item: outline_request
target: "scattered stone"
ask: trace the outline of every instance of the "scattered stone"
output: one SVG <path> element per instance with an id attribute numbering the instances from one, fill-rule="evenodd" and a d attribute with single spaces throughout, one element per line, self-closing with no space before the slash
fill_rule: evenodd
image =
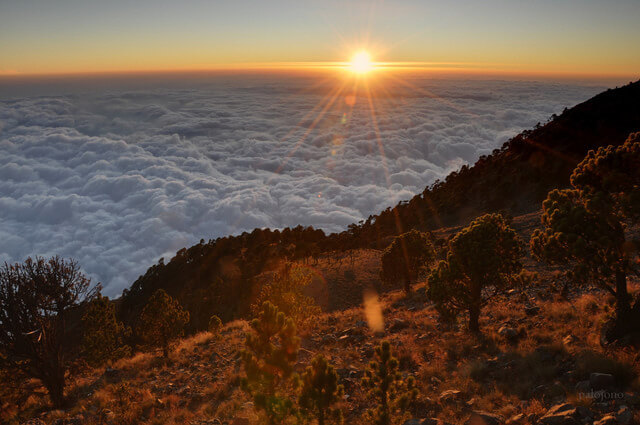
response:
<path id="1" fill-rule="evenodd" d="M 582 419 L 586 419 L 591 420 L 595 417 L 593 412 L 588 408 L 584 406 L 578 406 L 577 405 L 576 410 L 578 414 Z"/>
<path id="2" fill-rule="evenodd" d="M 532 306 L 530 307 L 525 307 L 524 312 L 525 310 L 525 314 L 529 316 L 533 316 L 537 315 L 540 311 L 540 307 L 536 306 Z"/>
<path id="3" fill-rule="evenodd" d="M 504 326 L 503 326 L 498 330 L 498 334 L 508 340 L 515 340 L 519 336 L 519 332 L 515 329 L 510 327 Z"/>
<path id="4" fill-rule="evenodd" d="M 594 390 L 598 390 L 609 389 L 613 388 L 615 384 L 615 379 L 612 374 L 600 373 L 591 373 L 589 379 L 590 385 Z"/>
<path id="5" fill-rule="evenodd" d="M 121 379 L 121 375 L 119 370 L 111 368 L 112 367 L 107 367 L 104 372 L 103 376 L 106 381 L 110 383 L 114 383 L 120 380 Z"/>
<path id="6" fill-rule="evenodd" d="M 390 331 L 394 332 L 407 328 L 409 325 L 408 321 L 401 319 L 397 318 L 392 321 L 392 322 L 389 329 Z"/>
<path id="7" fill-rule="evenodd" d="M 617 418 L 611 415 L 608 415 L 603 417 L 598 421 L 594 422 L 593 425 L 614 425 L 618 424 Z"/>
<path id="8" fill-rule="evenodd" d="M 447 390 L 442 392 L 439 397 L 439 401 L 442 403 L 446 403 L 458 401 L 462 398 L 463 394 L 460 390 L 455 390 L 451 389 L 453 390 Z"/>
<path id="9" fill-rule="evenodd" d="M 544 425 L 574 425 L 579 424 L 577 420 L 579 415 L 575 407 L 569 403 L 565 403 L 554 406 L 550 409 L 547 412 L 544 416 L 540 418 L 539 422 Z"/>
<path id="10" fill-rule="evenodd" d="M 617 421 L 620 425 L 627 425 L 632 422 L 633 416 L 633 412 L 626 406 L 621 406 L 618 411 L 616 415 Z"/>
<path id="11" fill-rule="evenodd" d="M 465 420 L 465 425 L 499 425 L 504 424 L 504 419 L 502 416 L 483 411 L 473 411 L 469 419 Z"/>
<path id="12" fill-rule="evenodd" d="M 526 416 L 522 413 L 518 414 L 517 414 L 509 418 L 506 422 L 507 425 L 511 425 L 520 424 L 525 421 Z"/>

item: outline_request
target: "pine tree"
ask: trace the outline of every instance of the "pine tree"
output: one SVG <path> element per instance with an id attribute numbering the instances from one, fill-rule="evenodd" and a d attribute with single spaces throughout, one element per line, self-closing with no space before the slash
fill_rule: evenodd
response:
<path id="1" fill-rule="evenodd" d="M 262 309 L 258 317 L 251 322 L 252 332 L 246 335 L 246 348 L 241 354 L 246 375 L 242 383 L 243 389 L 252 396 L 255 408 L 263 412 L 265 421 L 268 425 L 285 424 L 295 413 L 295 405 L 286 392 L 294 382 L 293 375 L 293 367 L 297 358 L 300 341 L 296 334 L 296 327 L 292 319 L 287 317 L 275 306 L 269 302 L 264 302 Z"/>
<path id="2" fill-rule="evenodd" d="M 479 318 L 482 307 L 495 295 L 514 285 L 522 268 L 520 260 L 524 252 L 523 244 L 506 219 L 499 214 L 488 214 L 474 220 L 469 226 L 458 232 L 450 242 L 446 260 L 440 262 L 429 276 L 427 295 L 442 311 L 455 310 L 467 310 L 469 315 L 469 329 L 474 332 L 479 332 Z"/>
<path id="3" fill-rule="evenodd" d="M 596 285 L 616 297 L 616 313 L 611 325 L 610 336 L 614 338 L 639 327 L 640 302 L 632 309 L 630 296 L 627 286 L 627 275 L 638 272 L 637 255 L 637 241 L 627 239 L 625 224 L 637 224 L 640 213 L 640 133 L 633 133 L 623 145 L 603 147 L 589 152 L 572 173 L 570 189 L 551 191 L 543 203 L 542 228 L 535 231 L 531 240 L 531 250 L 535 257 L 551 264 L 568 266 L 567 280 L 575 285 Z"/>
<path id="4" fill-rule="evenodd" d="M 158 289 L 151 297 L 147 304 L 143 309 L 140 318 L 139 333 L 142 339 L 151 346 L 161 348 L 163 352 L 163 357 L 167 358 L 171 342 L 183 334 L 184 327 L 189 320 L 189 312 L 184 310 L 177 300 L 168 295 L 164 290 Z"/>
<path id="5" fill-rule="evenodd" d="M 391 347 L 389 341 L 383 341 L 375 351 L 377 360 L 371 362 L 363 380 L 363 386 L 369 389 L 369 395 L 377 401 L 377 408 L 368 411 L 374 425 L 389 425 L 393 422 L 393 416 L 397 414 L 401 418 L 410 406 L 416 400 L 418 392 L 415 386 L 415 379 L 410 376 L 404 379 L 398 369 L 400 364 L 391 351 Z"/>
<path id="6" fill-rule="evenodd" d="M 126 328 L 122 323 L 117 321 L 115 313 L 115 305 L 109 301 L 109 297 L 98 295 L 95 299 L 90 302 L 82 319 L 83 337 L 82 344 L 85 358 L 90 365 L 94 366 L 99 366 L 108 361 L 112 361 L 124 357 L 129 356 L 131 352 L 131 348 L 124 343 L 124 339 L 130 334 L 130 329 Z"/>
<path id="7" fill-rule="evenodd" d="M 302 377 L 302 389 L 298 400 L 299 404 L 302 408 L 316 416 L 319 425 L 324 425 L 327 419 L 333 418 L 341 422 L 341 411 L 337 409 L 333 409 L 330 407 L 339 400 L 343 392 L 343 387 L 338 384 L 338 376 L 334 369 L 322 355 L 317 355 L 312 361 L 312 365 L 308 367 Z"/>
<path id="8" fill-rule="evenodd" d="M 413 230 L 397 236 L 389 246 L 384 251 L 381 258 L 381 280 L 386 284 L 390 285 L 402 281 L 405 292 L 409 294 L 411 290 L 411 284 L 415 282 L 423 272 L 425 268 L 435 261 L 436 253 L 433 245 L 428 234 Z"/>

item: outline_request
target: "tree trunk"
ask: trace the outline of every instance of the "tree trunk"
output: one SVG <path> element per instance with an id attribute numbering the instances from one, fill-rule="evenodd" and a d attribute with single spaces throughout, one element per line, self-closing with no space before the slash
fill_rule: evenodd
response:
<path id="1" fill-rule="evenodd" d="M 64 372 L 58 373 L 53 372 L 47 379 L 43 380 L 43 383 L 47 390 L 52 404 L 55 409 L 59 408 L 64 406 L 65 402 L 64 393 L 65 383 Z"/>
<path id="2" fill-rule="evenodd" d="M 473 304 L 473 305 L 469 307 L 469 330 L 474 333 L 478 333 L 480 332 L 479 325 L 479 321 L 480 309 L 479 305 L 475 304 Z"/>
<path id="3" fill-rule="evenodd" d="M 622 270 L 618 270 L 615 275 L 616 281 L 616 326 L 619 330 L 623 330 L 630 325 L 629 320 L 629 315 L 631 310 L 630 305 L 630 297 L 627 288 L 627 278 L 626 273 Z"/>

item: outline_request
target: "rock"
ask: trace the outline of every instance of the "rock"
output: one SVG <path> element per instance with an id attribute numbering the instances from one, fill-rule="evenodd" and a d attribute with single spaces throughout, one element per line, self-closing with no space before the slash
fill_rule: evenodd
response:
<path id="1" fill-rule="evenodd" d="M 103 376 L 106 381 L 112 383 L 117 382 L 122 379 L 121 378 L 121 374 L 119 370 L 108 367 L 107 367 L 104 372 Z"/>
<path id="2" fill-rule="evenodd" d="M 589 380 L 584 380 L 578 382 L 575 387 L 576 392 L 581 393 L 587 393 L 591 391 L 591 385 Z"/>
<path id="3" fill-rule="evenodd" d="M 593 425 L 615 425 L 618 423 L 616 417 L 611 415 L 608 415 L 603 417 L 599 420 L 594 422 Z"/>
<path id="4" fill-rule="evenodd" d="M 510 327 L 504 326 L 503 326 L 498 330 L 498 334 L 508 340 L 515 340 L 519 336 L 519 332 L 515 329 Z"/>
<path id="5" fill-rule="evenodd" d="M 577 412 L 580 417 L 580 418 L 585 419 L 592 420 L 594 417 L 594 413 L 588 408 L 584 406 L 577 406 L 576 409 Z"/>
<path id="6" fill-rule="evenodd" d="M 473 411 L 470 417 L 465 421 L 465 425 L 499 425 L 504 424 L 504 419 L 502 416 L 483 411 Z"/>
<path id="7" fill-rule="evenodd" d="M 524 414 L 522 413 L 521 413 L 510 417 L 506 422 L 507 425 L 512 425 L 519 424 L 525 421 L 526 418 Z"/>
<path id="8" fill-rule="evenodd" d="M 594 390 L 598 390 L 609 389 L 613 388 L 615 384 L 615 379 L 612 374 L 600 373 L 591 373 L 589 379 L 590 385 Z"/>
<path id="9" fill-rule="evenodd" d="M 544 425 L 577 425 L 579 416 L 575 407 L 567 402 L 563 404 L 559 404 L 548 410 L 544 416 L 540 418 L 539 422 Z"/>
<path id="10" fill-rule="evenodd" d="M 524 312 L 525 310 L 525 314 L 529 316 L 533 316 L 537 315 L 540 311 L 540 307 L 536 306 L 532 306 L 530 307 L 525 307 Z"/>
<path id="11" fill-rule="evenodd" d="M 84 422 L 84 418 L 80 415 L 72 418 L 64 418 L 58 419 L 53 422 L 53 425 L 82 425 Z"/>
<path id="12" fill-rule="evenodd" d="M 633 412 L 626 406 L 621 406 L 616 414 L 617 422 L 621 425 L 627 425 L 632 421 L 633 417 Z"/>
<path id="13" fill-rule="evenodd" d="M 408 321 L 401 319 L 397 318 L 392 321 L 392 322 L 389 329 L 390 331 L 394 332 L 407 328 L 409 325 Z"/>
<path id="14" fill-rule="evenodd" d="M 462 398 L 463 394 L 460 390 L 455 390 L 451 389 L 453 390 L 447 390 L 442 392 L 439 397 L 439 401 L 442 403 L 446 403 L 458 401 Z"/>

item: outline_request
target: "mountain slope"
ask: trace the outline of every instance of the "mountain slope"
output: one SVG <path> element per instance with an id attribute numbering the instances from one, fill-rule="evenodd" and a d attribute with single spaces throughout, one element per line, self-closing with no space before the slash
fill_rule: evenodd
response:
<path id="1" fill-rule="evenodd" d="M 362 248 L 381 249 L 388 245 L 392 236 L 413 228 L 428 230 L 460 225 L 483 213 L 501 211 L 516 215 L 537 210 L 550 189 L 568 186 L 571 171 L 590 149 L 611 144 L 622 144 L 630 132 L 640 130 L 640 81 L 606 91 L 583 103 L 565 111 L 546 124 L 523 132 L 506 143 L 491 155 L 482 157 L 472 166 L 466 166 L 427 188 L 422 193 L 359 224 L 353 224 L 344 232 L 327 236 L 322 231 L 300 226 L 282 230 L 256 229 L 252 232 L 210 240 L 181 250 L 167 263 L 161 260 L 136 281 L 118 302 L 121 316 L 132 325 L 146 301 L 156 289 L 162 288 L 178 299 L 191 313 L 191 332 L 205 328 L 210 315 L 216 314 L 226 321 L 246 315 L 259 287 L 256 277 L 276 267 L 283 261 L 314 259 L 313 264 L 321 256 L 333 261 L 347 252 Z"/>

